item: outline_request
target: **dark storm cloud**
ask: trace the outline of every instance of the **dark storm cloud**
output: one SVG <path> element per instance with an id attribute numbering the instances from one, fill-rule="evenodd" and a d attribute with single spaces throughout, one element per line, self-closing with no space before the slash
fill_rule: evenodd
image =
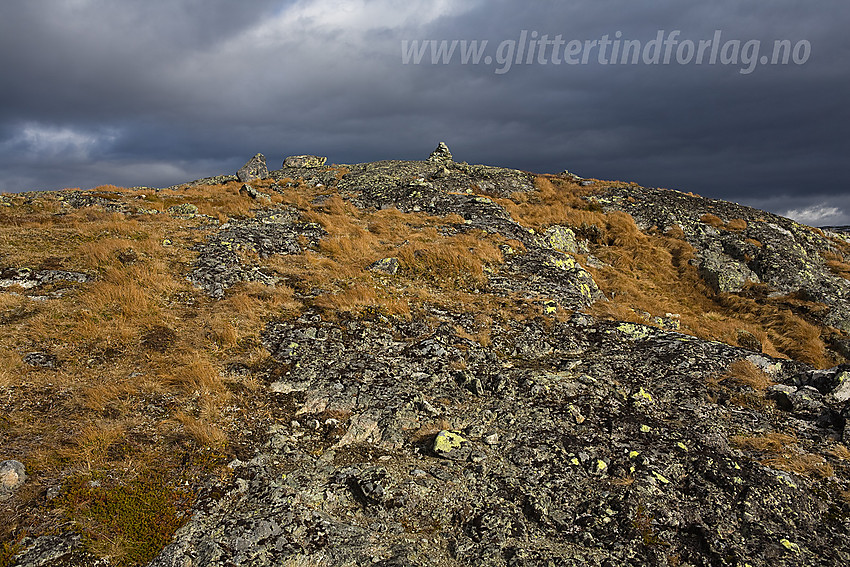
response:
<path id="1" fill-rule="evenodd" d="M 823 224 L 849 222 L 845 163 L 850 147 L 843 129 L 850 119 L 846 104 L 848 45 L 842 25 L 850 15 L 846 2 L 681 2 L 590 1 L 568 2 L 329 0 L 283 2 L 169 1 L 111 3 L 93 0 L 24 2 L 12 0 L 0 7 L 0 68 L 8 79 L 0 91 L 0 190 L 106 184 L 163 185 L 235 169 L 256 151 L 264 151 L 273 167 L 288 153 L 317 152 L 338 163 L 391 158 L 423 158 L 439 140 L 446 140 L 458 159 L 543 171 L 573 170 L 583 175 L 682 189 L 761 206 Z M 813 53 L 805 65 L 759 66 L 747 75 L 739 72 L 743 65 L 599 65 L 594 56 L 588 65 L 515 65 L 505 74 L 495 74 L 495 65 L 430 64 L 402 65 L 400 42 L 429 39 L 489 40 L 491 55 L 500 41 L 517 38 L 522 30 L 589 41 L 621 31 L 623 39 L 653 40 L 658 30 L 681 30 L 681 40 L 709 39 L 719 29 L 725 39 L 761 40 L 763 54 L 779 39 L 810 41 Z"/>

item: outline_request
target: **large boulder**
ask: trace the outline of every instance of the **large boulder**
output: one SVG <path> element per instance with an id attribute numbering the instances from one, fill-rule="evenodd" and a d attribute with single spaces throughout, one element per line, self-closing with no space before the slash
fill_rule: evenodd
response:
<path id="1" fill-rule="evenodd" d="M 283 168 L 318 168 L 324 166 L 327 160 L 327 157 L 312 155 L 298 155 L 294 156 L 285 157 L 283 164 Z"/>
<path id="2" fill-rule="evenodd" d="M 244 183 L 258 179 L 262 179 L 268 177 L 269 174 L 264 154 L 258 153 L 241 168 L 237 172 L 237 176 L 238 180 Z"/>

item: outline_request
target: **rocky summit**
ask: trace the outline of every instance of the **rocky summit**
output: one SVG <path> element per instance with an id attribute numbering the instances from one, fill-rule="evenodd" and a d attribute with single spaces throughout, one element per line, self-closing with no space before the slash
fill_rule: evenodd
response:
<path id="1" fill-rule="evenodd" d="M 687 193 L 562 174 L 550 175 L 458 162 L 443 142 L 427 159 L 339 165 L 313 154 L 285 157 L 282 169 L 270 172 L 261 153 L 235 173 L 161 189 L 138 186 L 0 195 L 0 405 L 0 507 L 0 565 L 34 566 L 551 566 L 829 566 L 850 564 L 850 238 L 844 230 L 811 228 L 763 211 Z"/>

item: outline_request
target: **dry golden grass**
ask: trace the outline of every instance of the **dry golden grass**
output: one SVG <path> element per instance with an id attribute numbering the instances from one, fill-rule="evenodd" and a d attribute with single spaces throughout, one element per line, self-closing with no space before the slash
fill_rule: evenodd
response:
<path id="1" fill-rule="evenodd" d="M 739 360 L 731 364 L 726 372 L 721 377 L 721 382 L 728 382 L 739 385 L 747 386 L 758 392 L 765 392 L 769 387 L 775 383 L 770 377 L 748 360 Z"/>
<path id="2" fill-rule="evenodd" d="M 845 461 L 850 461 L 850 450 L 845 446 L 841 444 L 837 444 L 829 450 L 828 454 L 840 460 Z"/>
<path id="3" fill-rule="evenodd" d="M 743 450 L 753 452 L 761 456 L 761 463 L 776 469 L 820 479 L 827 478 L 834 476 L 834 471 L 832 467 L 822 456 L 805 452 L 799 449 L 797 437 L 776 432 L 755 436 L 735 436 L 731 439 L 734 445 Z"/>
<path id="4" fill-rule="evenodd" d="M 167 381 L 191 392 L 212 393 L 225 391 L 225 386 L 219 373 L 208 359 L 199 353 L 195 355 L 167 373 L 164 377 Z"/>
<path id="5" fill-rule="evenodd" d="M 0 387 L 4 388 L 10 386 L 17 384 L 19 382 L 23 372 L 23 363 L 19 354 L 13 351 L 0 350 Z"/>
<path id="6" fill-rule="evenodd" d="M 195 440 L 202 447 L 222 450 L 226 447 L 228 440 L 227 434 L 223 431 L 215 424 L 205 420 L 196 418 L 182 411 L 175 412 L 174 417 L 183 427 L 187 434 Z"/>
<path id="7" fill-rule="evenodd" d="M 713 214 L 708 213 L 700 216 L 700 222 L 706 224 L 715 228 L 721 228 L 725 226 L 724 221 L 717 216 Z"/>
<path id="8" fill-rule="evenodd" d="M 842 261 L 830 260 L 826 262 L 828 268 L 835 274 L 846 279 L 850 279 L 850 263 Z"/>
<path id="9" fill-rule="evenodd" d="M 414 236 L 413 241 L 399 249 L 397 254 L 405 272 L 415 277 L 429 279 L 460 288 L 483 285 L 486 281 L 484 269 L 487 265 L 503 263 L 502 253 L 495 244 L 481 232 L 459 234 L 447 237 L 440 237 L 434 229 L 426 229 Z"/>
<path id="10" fill-rule="evenodd" d="M 61 453 L 64 459 L 73 462 L 83 462 L 87 473 L 102 468 L 111 460 L 108 450 L 112 444 L 121 439 L 125 432 L 126 428 L 125 424 L 120 421 L 109 420 L 111 421 L 99 421 L 93 424 L 84 425 L 74 434 L 72 443 L 64 448 Z"/>
<path id="11" fill-rule="evenodd" d="M 338 292 L 322 295 L 315 300 L 314 304 L 331 313 L 365 314 L 371 311 L 378 311 L 385 314 L 405 317 L 410 314 L 410 306 L 406 300 L 396 298 L 382 292 L 373 285 L 356 283 Z"/>
<path id="12" fill-rule="evenodd" d="M 728 221 L 725 226 L 728 230 L 737 231 L 742 231 L 747 229 L 748 223 L 743 219 L 735 218 Z"/>
<path id="13" fill-rule="evenodd" d="M 821 479 L 833 477 L 835 473 L 833 468 L 822 456 L 808 453 L 801 454 L 782 454 L 766 458 L 762 463 L 773 468 L 811 477 Z"/>
<path id="14" fill-rule="evenodd" d="M 567 224 L 579 227 L 584 221 L 589 224 L 601 218 L 593 214 L 583 215 L 583 214 L 601 210 L 596 204 L 583 198 L 593 194 L 597 190 L 594 186 L 582 187 L 574 182 L 549 176 L 538 176 L 535 181 L 537 191 L 514 193 L 509 199 L 499 198 L 493 200 L 505 208 L 518 223 L 541 232 L 552 225 Z"/>

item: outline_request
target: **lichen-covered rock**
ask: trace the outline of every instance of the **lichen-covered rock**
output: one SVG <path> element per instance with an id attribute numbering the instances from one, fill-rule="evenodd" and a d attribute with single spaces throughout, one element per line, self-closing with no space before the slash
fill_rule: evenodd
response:
<path id="1" fill-rule="evenodd" d="M 241 168 L 237 172 L 237 177 L 240 182 L 246 183 L 254 180 L 267 178 L 269 174 L 264 154 L 258 153 L 253 157 Z"/>
<path id="2" fill-rule="evenodd" d="M 467 460 L 471 452 L 469 441 L 456 432 L 444 430 L 438 433 L 434 441 L 432 451 L 438 456 L 453 460 L 463 461 Z"/>
<path id="3" fill-rule="evenodd" d="M 181 204 L 173 205 L 167 209 L 169 213 L 174 216 L 192 217 L 198 214 L 199 210 L 197 206 L 193 204 L 189 203 L 183 203 Z"/>
<path id="4" fill-rule="evenodd" d="M 289 156 L 284 159 L 283 164 L 283 168 L 299 168 L 310 169 L 319 168 L 325 165 L 327 157 L 312 155 L 297 155 L 295 156 Z"/>
<path id="5" fill-rule="evenodd" d="M 561 226 L 552 226 L 547 229 L 544 236 L 549 247 L 560 252 L 571 254 L 575 254 L 579 252 L 578 245 L 575 234 L 570 228 Z"/>
<path id="6" fill-rule="evenodd" d="M 299 214 L 290 209 L 261 212 L 251 219 L 238 220 L 219 226 L 214 235 L 198 248 L 199 254 L 188 279 L 203 289 L 213 297 L 221 298 L 228 288 L 240 281 L 259 281 L 270 284 L 274 284 L 274 278 L 266 273 L 258 266 L 244 265 L 236 251 L 245 250 L 266 257 L 275 254 L 295 254 L 303 252 L 302 237 L 313 246 L 325 232 L 318 224 L 299 221 Z"/>
<path id="7" fill-rule="evenodd" d="M 379 259 L 367 267 L 372 271 L 393 275 L 397 273 L 399 268 L 399 262 L 398 258 L 392 257 Z"/>
<path id="8" fill-rule="evenodd" d="M 25 354 L 21 359 L 27 364 L 34 367 L 49 369 L 55 369 L 59 367 L 60 363 L 58 357 L 51 353 L 36 351 Z"/>
<path id="9" fill-rule="evenodd" d="M 830 400 L 840 403 L 850 401 L 850 365 L 844 364 L 830 369 L 822 370 L 811 370 L 799 375 L 794 378 L 794 384 L 801 386 L 807 386 L 812 387 L 822 394 L 829 397 Z"/>
<path id="10" fill-rule="evenodd" d="M 248 184 L 244 184 L 240 189 L 240 194 L 244 194 L 252 199 L 262 201 L 268 204 L 271 202 L 269 195 L 256 190 L 255 188 Z"/>
<path id="11" fill-rule="evenodd" d="M 780 381 L 793 381 L 803 368 L 799 363 L 773 360 L 736 348 L 632 323 L 604 323 L 579 314 L 568 322 L 508 321 L 493 326 L 488 347 L 455 333 L 463 315 L 443 313 L 446 323 L 434 328 L 417 321 L 324 321 L 315 313 L 305 313 L 300 319 L 269 324 L 263 342 L 286 371 L 285 381 L 301 385 L 284 393 L 300 425 L 280 425 L 250 461 L 233 464 L 234 477 L 218 498 L 202 499 L 189 522 L 151 566 L 251 564 L 273 565 L 297 558 L 320 558 L 329 565 L 361 564 L 452 565 L 575 564 L 668 564 L 670 556 L 690 565 L 835 565 L 849 560 L 847 506 L 840 504 L 828 482 L 772 468 L 731 447 L 734 435 L 760 436 L 774 427 L 774 410 L 718 404 L 710 379 L 735 360 L 751 357 Z M 800 443 L 821 443 L 819 424 Z"/>
<path id="12" fill-rule="evenodd" d="M 59 535 L 47 535 L 34 538 L 24 538 L 19 545 L 24 551 L 12 557 L 10 564 L 16 567 L 110 567 L 111 563 L 108 558 L 98 558 L 84 551 L 81 547 L 81 535 L 74 533 L 66 533 Z"/>
<path id="13" fill-rule="evenodd" d="M 10 287 L 14 285 L 27 289 L 36 288 L 48 284 L 58 282 L 66 282 L 85 283 L 95 278 L 85 273 L 72 271 L 60 270 L 34 270 L 27 268 L 6 268 L 0 270 L 0 288 Z"/>
<path id="14" fill-rule="evenodd" d="M 760 283 L 759 278 L 746 264 L 728 257 L 721 252 L 706 249 L 700 253 L 698 268 L 701 276 L 714 290 L 720 293 L 739 292 L 749 283 Z"/>

